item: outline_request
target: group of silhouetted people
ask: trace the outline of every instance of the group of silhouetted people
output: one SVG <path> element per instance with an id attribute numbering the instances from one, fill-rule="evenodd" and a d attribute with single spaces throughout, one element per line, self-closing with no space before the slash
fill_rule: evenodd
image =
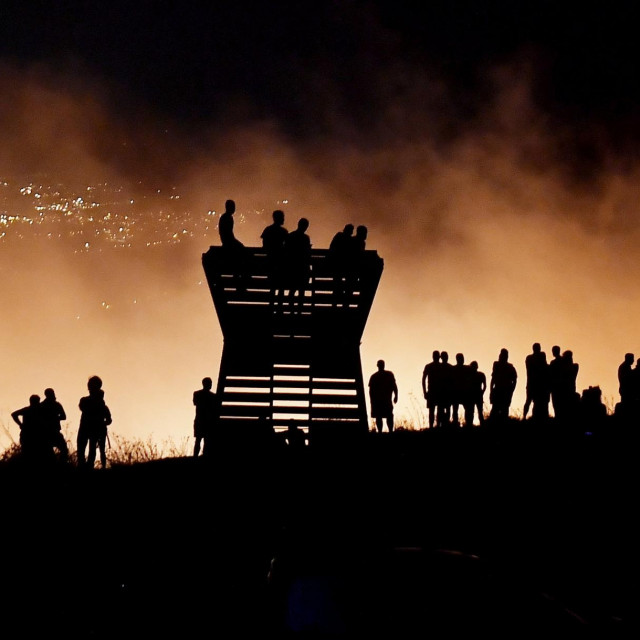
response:
<path id="1" fill-rule="evenodd" d="M 473 427 L 476 419 L 479 425 L 485 424 L 484 405 L 484 393 L 489 388 L 489 402 L 491 406 L 488 418 L 493 423 L 506 420 L 509 415 L 518 379 L 517 369 L 509 360 L 509 351 L 504 347 L 493 363 L 489 382 L 475 360 L 466 365 L 463 353 L 457 353 L 453 365 L 446 351 L 433 350 L 431 361 L 425 365 L 422 375 L 422 389 L 428 413 L 428 429 L 455 426 Z M 532 352 L 525 358 L 526 378 L 526 397 L 522 417 L 526 420 L 531 410 L 531 420 L 542 421 L 550 418 L 550 404 L 556 420 L 566 422 L 576 419 L 587 426 L 604 418 L 607 414 L 600 386 L 590 386 L 580 394 L 577 390 L 578 363 L 574 362 L 572 350 L 562 351 L 558 345 L 552 346 L 552 357 L 549 362 L 540 342 L 532 344 Z M 372 417 L 379 432 L 383 431 L 383 421 L 386 420 L 389 433 L 393 430 L 393 405 L 397 403 L 398 389 L 393 373 L 385 369 L 384 360 L 378 360 L 378 371 L 371 376 L 369 382 L 369 397 Z M 634 354 L 628 352 L 618 369 L 620 401 L 616 406 L 616 413 L 628 417 L 640 417 L 640 358 L 634 362 Z"/>
<path id="2" fill-rule="evenodd" d="M 37 393 L 30 396 L 28 405 L 12 412 L 11 417 L 20 427 L 19 439 L 22 457 L 28 463 L 39 465 L 46 465 L 56 460 L 56 453 L 64 463 L 69 457 L 68 447 L 60 423 L 68 418 L 61 403 L 57 400 L 55 392 L 52 388 L 46 388 L 43 401 Z M 88 395 L 81 398 L 79 404 L 81 415 L 77 438 L 77 462 L 80 467 L 93 468 L 98 450 L 102 469 L 107 467 L 106 444 L 108 436 L 108 427 L 112 421 L 110 410 L 104 400 L 104 392 L 102 388 L 102 380 L 97 376 L 91 376 L 88 381 Z"/>
<path id="3" fill-rule="evenodd" d="M 449 362 L 448 351 L 433 350 L 431 361 L 425 365 L 422 375 L 422 389 L 427 407 L 429 428 L 437 428 L 452 424 L 457 426 L 461 424 L 461 412 L 463 413 L 465 426 L 472 426 L 476 411 L 480 422 L 484 422 L 483 407 L 483 396 L 487 386 L 486 375 L 478 369 L 478 363 L 474 361 L 467 365 L 462 353 L 455 354 L 456 365 Z M 492 379 L 492 390 L 496 400 L 496 406 L 501 406 L 508 400 L 508 377 L 501 367 L 494 364 L 496 371 Z"/>
<path id="4" fill-rule="evenodd" d="M 309 220 L 303 217 L 299 219 L 295 230 L 289 232 L 285 225 L 285 215 L 283 210 L 277 209 L 272 212 L 272 222 L 261 233 L 262 246 L 267 255 L 269 274 L 274 303 L 283 303 L 286 290 L 289 303 L 300 305 L 311 276 L 311 252 L 312 244 L 308 234 Z M 331 268 L 335 273 L 335 288 L 339 301 L 335 304 L 346 304 L 357 280 L 358 258 L 365 249 L 368 231 L 365 225 L 355 226 L 349 223 L 333 237 L 329 247 Z M 237 206 L 233 200 L 226 200 L 224 213 L 220 217 L 218 227 L 222 247 L 226 250 L 228 263 L 234 266 L 237 274 L 239 291 L 246 289 L 246 282 L 248 257 L 244 244 L 234 236 L 234 214 Z"/>

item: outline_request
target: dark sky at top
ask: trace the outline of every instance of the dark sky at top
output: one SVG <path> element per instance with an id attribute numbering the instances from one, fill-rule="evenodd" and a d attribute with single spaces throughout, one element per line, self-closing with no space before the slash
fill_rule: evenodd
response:
<path id="1" fill-rule="evenodd" d="M 0 58 L 19 66 L 40 63 L 112 84 L 111 99 L 124 116 L 142 108 L 193 129 L 219 119 L 268 118 L 276 120 L 284 132 L 300 138 L 331 134 L 336 110 L 353 131 L 369 135 L 385 94 L 405 91 L 400 71 L 411 67 L 413 80 L 421 71 L 446 82 L 447 91 L 438 108 L 450 119 L 449 136 L 466 125 L 488 97 L 485 70 L 518 58 L 532 60 L 532 97 L 553 122 L 575 129 L 575 154 L 597 154 L 588 136 L 618 150 L 634 155 L 640 133 L 638 56 L 630 3 L 598 3 L 590 8 L 581 3 L 450 0 L 425 3 L 395 1 L 275 2 L 224 1 L 220 2 L 94 1 L 62 1 L 52 2 L 3 2 L 0 8 Z"/>

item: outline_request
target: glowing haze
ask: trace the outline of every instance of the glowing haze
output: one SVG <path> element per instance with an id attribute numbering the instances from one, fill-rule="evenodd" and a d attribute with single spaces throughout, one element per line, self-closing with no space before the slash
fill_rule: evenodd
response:
<path id="1" fill-rule="evenodd" d="M 571 174 L 563 157 L 563 133 L 532 105 L 526 67 L 496 69 L 486 78 L 491 95 L 482 114 L 454 135 L 444 136 L 448 121 L 434 99 L 451 100 L 443 83 L 422 75 L 382 101 L 368 138 L 354 132 L 335 115 L 335 135 L 301 139 L 284 135 L 276 122 L 256 120 L 213 123 L 195 138 L 174 123 L 141 112 L 124 117 L 109 108 L 113 88 L 40 69 L 1 68 L 0 229 L 1 326 L 0 421 L 16 440 L 18 435 L 9 412 L 27 404 L 29 395 L 51 386 L 67 410 L 69 432 L 74 437 L 80 415 L 77 407 L 90 375 L 100 374 L 114 418 L 113 431 L 126 437 L 178 442 L 192 435 L 192 393 L 205 375 L 217 379 L 222 337 L 201 266 L 201 254 L 218 241 L 216 219 L 228 197 L 237 200 L 236 234 L 246 245 L 255 246 L 275 207 L 284 209 L 289 230 L 302 215 L 311 221 L 309 232 L 315 247 L 327 247 L 333 234 L 348 222 L 369 227 L 368 247 L 384 258 L 385 268 L 361 346 L 365 380 L 381 357 L 396 374 L 400 390 L 397 417 L 421 427 L 425 414 L 420 385 L 422 369 L 433 349 L 461 352 L 488 374 L 501 347 L 506 347 L 520 375 L 512 412 L 522 411 L 525 384 L 524 359 L 537 340 L 549 356 L 553 344 L 572 350 L 579 365 L 578 388 L 599 384 L 609 406 L 618 400 L 616 369 L 628 350 L 640 355 L 636 316 L 640 291 L 638 272 L 638 169 L 610 157 L 605 170 L 586 182 Z M 11 443 L 7 433 L 0 433 L 0 447 Z"/>

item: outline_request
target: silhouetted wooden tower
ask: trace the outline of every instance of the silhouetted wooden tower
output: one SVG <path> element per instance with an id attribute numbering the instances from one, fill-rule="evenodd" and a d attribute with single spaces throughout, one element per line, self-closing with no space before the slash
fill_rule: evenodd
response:
<path id="1" fill-rule="evenodd" d="M 368 429 L 365 393 L 360 355 L 360 342 L 383 269 L 383 261 L 375 251 L 366 250 L 354 269 L 337 271 L 328 250 L 312 249 L 311 276 L 303 297 L 278 299 L 274 294 L 267 256 L 263 249 L 247 248 L 243 266 L 222 246 L 214 246 L 202 255 L 203 266 L 221 327 L 224 341 L 217 390 L 221 403 L 221 422 L 226 425 L 255 422 L 266 417 L 276 430 L 284 428 L 293 420 L 311 432 L 316 425 L 339 422 Z M 347 277 L 348 294 L 342 295 L 340 281 Z"/>

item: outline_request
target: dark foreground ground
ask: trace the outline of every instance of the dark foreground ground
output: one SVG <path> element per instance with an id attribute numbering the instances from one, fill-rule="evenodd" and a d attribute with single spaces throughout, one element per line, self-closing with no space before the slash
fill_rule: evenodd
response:
<path id="1" fill-rule="evenodd" d="M 2 496 L 0 594 L 2 638 L 60 635 L 69 638 L 158 637 L 196 638 L 215 635 L 282 634 L 315 622 L 316 629 L 356 636 L 367 632 L 389 637 L 490 632 L 512 637 L 528 631 L 543 633 L 584 629 L 621 637 L 638 631 L 637 579 L 638 575 L 638 440 L 632 432 L 611 428 L 595 434 L 560 434 L 552 423 L 545 428 L 514 422 L 499 429 L 466 432 L 410 431 L 347 437 L 344 432 L 325 430 L 300 454 L 259 443 L 227 442 L 209 459 L 174 459 L 86 472 L 67 466 L 36 474 L 15 464 L 0 469 Z"/>

